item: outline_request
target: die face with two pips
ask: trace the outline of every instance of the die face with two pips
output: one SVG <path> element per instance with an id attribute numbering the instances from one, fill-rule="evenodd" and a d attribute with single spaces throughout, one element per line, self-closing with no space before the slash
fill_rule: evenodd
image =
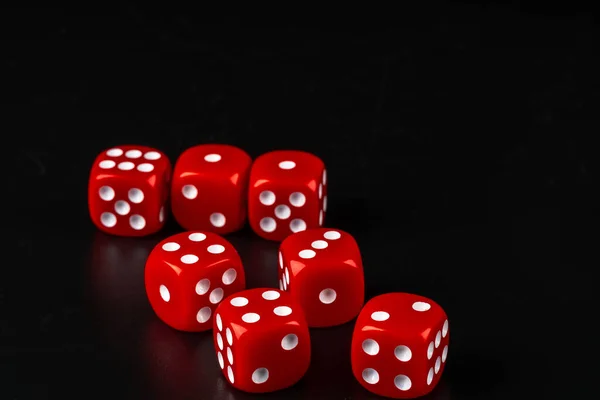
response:
<path id="1" fill-rule="evenodd" d="M 213 330 L 214 344 L 218 363 L 226 378 L 236 389 L 252 393 L 265 393 L 283 389 L 293 385 L 303 377 L 310 364 L 311 350 L 309 330 L 301 308 L 287 292 L 269 288 L 258 288 L 241 291 L 225 299 L 216 309 Z"/>
<path id="2" fill-rule="evenodd" d="M 98 229 L 106 233 L 119 236 L 145 236 L 159 231 L 164 225 L 167 213 L 169 189 L 171 174 L 171 164 L 167 157 L 159 150 L 144 146 L 123 145 L 103 151 L 95 160 L 92 167 L 88 184 L 88 206 L 91 219 Z"/>
<path id="3" fill-rule="evenodd" d="M 248 195 L 248 205 L 249 223 L 255 233 L 266 240 L 280 241 L 291 234 L 313 228 L 323 226 L 327 204 L 327 174 L 324 163 L 315 155 L 301 151 L 282 150 L 267 153 L 260 156 L 254 162 L 250 173 Z"/>
<path id="4" fill-rule="evenodd" d="M 288 292 L 302 307 L 310 327 L 326 327 L 338 325 L 348 322 L 358 315 L 364 303 L 364 275 L 361 254 L 355 239 L 348 233 L 337 229 L 317 228 L 299 232 L 287 237 L 280 245 L 278 273 L 280 288 Z"/>
<path id="5" fill-rule="evenodd" d="M 160 242 L 151 252 L 146 263 L 145 272 L 145 287 L 150 304 L 159 318 L 174 329 L 191 332 L 205 331 L 211 329 L 215 309 L 224 298 L 245 288 L 245 273 L 239 254 L 228 241 L 216 234 L 208 232 L 190 231 L 174 235 Z"/>
<path id="6" fill-rule="evenodd" d="M 353 374 L 363 387 L 375 394 L 391 398 L 407 399 L 423 396 L 432 391 L 439 381 L 447 359 L 449 338 L 448 321 L 445 311 L 436 303 L 426 297 L 405 293 L 388 293 L 376 297 L 367 302 L 356 321 L 351 348 L 351 358 Z"/>
<path id="7" fill-rule="evenodd" d="M 247 214 L 247 194 L 248 178 L 252 162 L 250 156 L 242 150 L 234 146 L 218 144 L 207 144 L 192 147 L 183 152 L 176 162 L 173 173 L 173 182 L 171 188 L 171 206 L 173 215 L 179 225 L 188 230 L 197 230 L 208 231 L 223 235 L 240 229 L 245 225 Z"/>

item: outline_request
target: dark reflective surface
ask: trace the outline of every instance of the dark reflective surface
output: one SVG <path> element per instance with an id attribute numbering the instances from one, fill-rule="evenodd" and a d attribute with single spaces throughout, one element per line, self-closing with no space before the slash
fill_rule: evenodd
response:
<path id="1" fill-rule="evenodd" d="M 389 291 L 407 291 L 430 297 L 446 309 L 452 329 L 447 365 L 440 384 L 427 399 L 594 399 L 598 369 L 592 320 L 597 313 L 597 255 L 592 251 L 598 226 L 597 149 L 588 138 L 599 131 L 598 96 L 600 62 L 595 46 L 598 30 L 589 14 L 524 12 L 502 6 L 486 7 L 455 4 L 421 13 L 393 12 L 309 23 L 286 14 L 275 28 L 271 15 L 262 20 L 125 5 L 105 15 L 67 10 L 3 10 L 0 14 L 2 37 L 2 131 L 5 136 L 2 231 L 5 235 L 0 270 L 0 399 L 198 399 L 203 400 L 272 399 L 375 400 L 351 376 L 349 349 L 353 324 L 312 331 L 313 362 L 304 379 L 292 388 L 265 396 L 250 396 L 230 388 L 218 368 L 209 333 L 185 334 L 171 330 L 156 318 L 146 299 L 142 274 L 146 256 L 161 239 L 180 230 L 171 219 L 160 234 L 140 239 L 115 238 L 97 232 L 88 219 L 86 189 L 90 164 L 102 149 L 129 142 L 160 148 L 173 161 L 189 146 L 213 141 L 243 147 L 253 158 L 273 149 L 300 149 L 318 154 L 327 164 L 329 191 L 326 225 L 347 231 L 356 238 L 363 256 L 367 299 Z M 248 287 L 277 286 L 277 244 L 261 240 L 247 229 L 227 237 L 237 248 L 245 265 Z"/>

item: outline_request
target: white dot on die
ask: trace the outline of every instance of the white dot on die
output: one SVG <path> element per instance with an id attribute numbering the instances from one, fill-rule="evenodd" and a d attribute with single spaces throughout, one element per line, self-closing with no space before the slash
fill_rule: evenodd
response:
<path id="1" fill-rule="evenodd" d="M 324 196 L 323 201 L 323 211 L 326 212 L 327 210 L 327 196 Z"/>
<path id="2" fill-rule="evenodd" d="M 148 163 L 142 163 L 137 166 L 137 170 L 141 172 L 151 172 L 153 169 L 154 171 L 154 166 L 152 164 Z"/>
<path id="3" fill-rule="evenodd" d="M 195 255 L 192 254 L 189 254 L 182 256 L 180 259 L 182 263 L 187 264 L 191 264 L 195 263 L 200 259 Z"/>
<path id="4" fill-rule="evenodd" d="M 335 291 L 335 290 L 329 288 L 321 291 L 319 295 L 319 299 L 322 303 L 326 304 L 330 304 L 334 302 L 336 299 L 337 295 Z"/>
<path id="5" fill-rule="evenodd" d="M 283 259 L 282 254 L 283 253 L 279 252 L 279 257 L 278 255 L 279 261 L 279 265 L 282 270 L 283 268 Z"/>
<path id="6" fill-rule="evenodd" d="M 209 300 L 212 304 L 216 304 L 220 302 L 223 298 L 224 294 L 224 292 L 222 288 L 216 288 L 211 292 L 209 296 Z"/>
<path id="7" fill-rule="evenodd" d="M 210 162 L 217 162 L 221 160 L 221 155 L 217 154 L 209 154 L 204 157 L 204 159 L 205 161 Z"/>
<path id="8" fill-rule="evenodd" d="M 427 358 L 430 359 L 433 355 L 434 349 L 434 345 L 433 341 L 428 345 L 427 354 Z"/>
<path id="9" fill-rule="evenodd" d="M 290 208 L 286 205 L 280 205 L 275 208 L 275 216 L 280 219 L 284 220 L 290 217 L 291 213 L 291 212 Z"/>
<path id="10" fill-rule="evenodd" d="M 99 190 L 99 196 L 102 200 L 106 201 L 110 201 L 114 199 L 115 195 L 115 192 L 113 188 L 109 186 L 102 186 Z"/>
<path id="11" fill-rule="evenodd" d="M 262 191 L 259 196 L 259 201 L 264 205 L 269 206 L 275 203 L 276 198 L 275 194 L 271 191 L 265 190 L 267 191 Z"/>
<path id="12" fill-rule="evenodd" d="M 217 333 L 216 337 L 217 341 L 217 344 L 220 350 L 223 350 L 223 341 L 222 337 L 220 333 Z"/>
<path id="13" fill-rule="evenodd" d="M 260 316 L 258 314 L 254 313 L 247 313 L 242 316 L 242 320 L 247 323 L 254 323 L 260 320 Z"/>
<path id="14" fill-rule="evenodd" d="M 234 376 L 233 371 L 230 365 L 227 367 L 228 377 L 231 383 L 234 383 Z"/>
<path id="15" fill-rule="evenodd" d="M 202 233 L 193 233 L 188 236 L 188 239 L 194 242 L 200 242 L 206 239 L 206 235 Z"/>
<path id="16" fill-rule="evenodd" d="M 247 299 L 243 297 L 236 297 L 230 300 L 230 304 L 236 307 L 241 307 L 245 306 L 249 303 L 248 299 Z"/>
<path id="17" fill-rule="evenodd" d="M 126 201 L 120 200 L 115 203 L 114 209 L 115 207 L 115 212 L 120 215 L 127 215 L 130 211 L 130 206 Z"/>
<path id="18" fill-rule="evenodd" d="M 140 215 L 132 215 L 129 220 L 129 223 L 132 228 L 136 230 L 141 230 L 146 226 L 146 222 L 144 218 Z"/>
<path id="19" fill-rule="evenodd" d="M 290 307 L 286 306 L 277 306 L 279 307 L 275 307 L 273 311 L 276 315 L 281 316 L 287 316 L 291 314 L 292 313 L 292 309 Z"/>
<path id="20" fill-rule="evenodd" d="M 231 350 L 232 349 L 228 347 L 226 351 L 227 353 L 227 357 L 230 364 L 233 365 L 234 361 L 233 355 Z"/>
<path id="21" fill-rule="evenodd" d="M 375 321 L 380 321 L 378 322 L 386 321 L 390 317 L 389 313 L 388 313 L 384 311 L 376 311 L 371 314 L 371 318 Z"/>
<path id="22" fill-rule="evenodd" d="M 220 316 L 220 314 L 216 314 L 215 319 L 218 330 L 221 331 L 222 329 L 222 320 Z"/>
<path id="23" fill-rule="evenodd" d="M 257 368 L 252 374 L 252 381 L 256 384 L 261 384 L 267 381 L 269 377 L 269 372 L 267 368 Z"/>
<path id="24" fill-rule="evenodd" d="M 448 320 L 446 320 L 443 325 L 442 330 L 442 336 L 445 338 L 448 332 Z"/>
<path id="25" fill-rule="evenodd" d="M 319 226 L 320 226 L 324 225 L 323 224 L 324 215 L 322 210 L 320 210 L 319 213 L 319 222 L 318 220 Z"/>
<path id="26" fill-rule="evenodd" d="M 327 181 L 327 174 L 326 170 L 323 170 L 322 179 L 323 186 L 324 185 L 326 185 Z"/>
<path id="27" fill-rule="evenodd" d="M 105 212 L 103 213 L 102 213 L 100 218 L 101 222 L 104 226 L 109 228 L 115 226 L 117 222 L 117 219 L 115 215 L 109 212 Z"/>
<path id="28" fill-rule="evenodd" d="M 285 280 L 289 286 L 290 280 L 289 275 L 289 271 L 287 267 L 284 270 L 284 274 Z"/>
<path id="29" fill-rule="evenodd" d="M 224 362 L 221 352 L 217 352 L 217 356 L 220 367 L 222 370 L 224 367 Z"/>
<path id="30" fill-rule="evenodd" d="M 442 353 L 442 362 L 445 362 L 447 357 L 448 349 L 448 345 L 445 345 Z"/>
<path id="31" fill-rule="evenodd" d="M 210 318 L 211 314 L 211 310 L 210 307 L 204 307 L 200 309 L 197 314 L 197 320 L 199 323 L 203 323 L 207 322 Z"/>
<path id="32" fill-rule="evenodd" d="M 221 213 L 212 213 L 210 216 L 210 221 L 212 225 L 219 228 L 224 226 L 226 222 L 226 220 L 225 216 Z"/>
<path id="33" fill-rule="evenodd" d="M 144 154 L 144 158 L 148 160 L 157 160 L 161 158 L 161 154 L 155 151 L 150 151 Z"/>
<path id="34" fill-rule="evenodd" d="M 406 391 L 410 389 L 412 385 L 412 383 L 409 377 L 405 375 L 397 375 L 394 379 L 394 384 L 398 389 L 402 391 Z"/>
<path id="35" fill-rule="evenodd" d="M 122 162 L 118 164 L 117 168 L 121 170 L 127 171 L 128 170 L 132 170 L 135 166 L 132 162 L 126 161 L 127 162 Z"/>
<path id="36" fill-rule="evenodd" d="M 231 268 L 224 272 L 222 276 L 222 280 L 223 284 L 228 285 L 232 284 L 235 280 L 237 276 L 237 271 L 233 268 Z"/>
<path id="37" fill-rule="evenodd" d="M 414 302 L 412 306 L 413 310 L 420 312 L 424 312 L 429 310 L 431 308 L 430 304 L 429 304 L 425 302 Z"/>
<path id="38" fill-rule="evenodd" d="M 341 236 L 341 234 L 339 232 L 335 231 L 328 231 L 323 234 L 324 238 L 330 240 L 336 240 L 340 238 Z"/>
<path id="39" fill-rule="evenodd" d="M 432 382 L 434 375 L 433 367 L 432 366 L 429 370 L 427 377 L 427 385 L 430 385 Z"/>
<path id="40" fill-rule="evenodd" d="M 296 167 L 296 163 L 292 161 L 283 161 L 279 163 L 278 167 L 284 170 L 290 170 Z"/>
<path id="41" fill-rule="evenodd" d="M 317 241 L 312 242 L 311 247 L 313 247 L 315 249 L 324 249 L 328 247 L 328 243 L 325 241 L 321 240 L 317 240 Z"/>
<path id="42" fill-rule="evenodd" d="M 441 365 L 441 358 L 438 356 L 435 363 L 434 368 L 434 372 L 437 374 L 439 372 Z"/>
<path id="43" fill-rule="evenodd" d="M 374 369 L 370 368 L 367 368 L 362 371 L 362 377 L 365 382 L 371 384 L 375 384 L 379 382 L 379 376 L 378 372 Z"/>
<path id="44" fill-rule="evenodd" d="M 164 244 L 163 243 L 162 249 L 169 252 L 176 251 L 180 248 L 180 245 L 178 243 L 174 242 L 168 242 Z"/>
<path id="45" fill-rule="evenodd" d="M 305 231 L 307 228 L 306 222 L 301 219 L 293 219 L 290 223 L 290 230 L 294 233 L 296 233 L 301 231 Z"/>
<path id="46" fill-rule="evenodd" d="M 168 302 L 170 301 L 170 293 L 168 289 L 165 285 L 160 285 L 159 290 L 160 295 L 163 300 L 163 301 Z"/>
<path id="47" fill-rule="evenodd" d="M 261 229 L 264 231 L 269 233 L 274 231 L 275 230 L 277 225 L 275 220 L 273 218 L 269 217 L 265 217 L 260 220 L 259 224 Z"/>
<path id="48" fill-rule="evenodd" d="M 315 257 L 316 253 L 313 250 L 307 249 L 303 250 L 301 250 L 298 254 L 300 258 L 306 259 L 310 259 L 314 257 Z"/>
<path id="49" fill-rule="evenodd" d="M 379 349 L 380 349 L 379 345 L 375 340 L 369 339 L 365 339 L 362 344 L 362 348 L 365 353 L 369 355 L 376 355 L 379 353 Z"/>
<path id="50" fill-rule="evenodd" d="M 141 203 L 144 199 L 144 194 L 141 189 L 135 188 L 133 188 L 128 191 L 128 197 L 130 201 L 136 204 L 137 204 Z"/>
<path id="51" fill-rule="evenodd" d="M 113 168 L 116 164 L 114 161 L 110 160 L 104 160 L 99 163 L 99 167 L 103 169 L 109 169 Z"/>
<path id="52" fill-rule="evenodd" d="M 438 331 L 435 338 L 435 348 L 438 348 L 440 344 L 441 340 L 441 331 Z"/>
<path id="53" fill-rule="evenodd" d="M 164 220 L 164 215 L 165 217 L 164 210 L 164 206 L 160 208 L 159 213 L 159 222 L 163 222 Z"/>
<path id="54" fill-rule="evenodd" d="M 266 300 L 275 300 L 279 298 L 280 297 L 280 293 L 276 291 L 272 290 L 270 290 L 262 293 L 262 297 Z"/>
<path id="55" fill-rule="evenodd" d="M 109 156 L 114 157 L 118 157 L 122 155 L 124 151 L 118 148 L 114 148 L 109 150 L 105 153 Z"/>
<path id="56" fill-rule="evenodd" d="M 291 350 L 295 348 L 298 344 L 298 339 L 297 335 L 293 334 L 289 334 L 285 336 L 284 337 L 281 342 L 281 345 L 284 350 Z"/>
<path id="57" fill-rule="evenodd" d="M 127 158 L 136 159 L 140 157 L 141 157 L 142 153 L 140 150 L 135 149 L 133 150 L 128 150 L 125 154 L 125 155 Z"/>
<path id="58" fill-rule="evenodd" d="M 279 288 L 280 290 L 284 290 L 283 284 L 281 280 L 279 280 Z"/>
<path id="59" fill-rule="evenodd" d="M 198 192 L 197 188 L 193 185 L 184 185 L 182 188 L 182 193 L 185 198 L 192 200 L 196 198 L 198 194 Z"/>
<path id="60" fill-rule="evenodd" d="M 301 207 L 305 204 L 306 200 L 306 198 L 303 193 L 299 192 L 295 192 L 290 195 L 289 200 L 290 204 L 295 207 Z"/>
<path id="61" fill-rule="evenodd" d="M 395 357 L 400 361 L 405 362 L 409 361 L 412 357 L 412 352 L 409 347 L 408 347 L 404 345 L 400 345 L 395 348 L 394 353 Z"/>
<path id="62" fill-rule="evenodd" d="M 318 191 L 318 198 L 320 199 L 322 198 L 323 190 L 322 184 L 319 184 Z"/>
<path id="63" fill-rule="evenodd" d="M 233 343 L 233 336 L 231 330 L 228 328 L 226 328 L 226 339 L 229 345 L 231 346 Z"/>
<path id="64" fill-rule="evenodd" d="M 199 281 L 198 281 L 196 285 L 195 290 L 198 295 L 203 295 L 207 293 L 210 287 L 210 280 L 206 278 Z"/>
<path id="65" fill-rule="evenodd" d="M 287 286 L 285 278 L 282 278 L 282 286 L 283 286 L 282 290 L 286 291 L 287 290 Z"/>
<path id="66" fill-rule="evenodd" d="M 207 247 L 207 251 L 212 254 L 220 254 L 224 252 L 225 250 L 224 246 L 217 244 L 213 245 L 211 245 Z"/>

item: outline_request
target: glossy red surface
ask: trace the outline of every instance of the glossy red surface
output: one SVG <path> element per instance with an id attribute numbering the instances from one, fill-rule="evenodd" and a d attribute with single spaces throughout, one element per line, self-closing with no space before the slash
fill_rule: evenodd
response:
<path id="1" fill-rule="evenodd" d="M 302 307 L 310 327 L 327 327 L 346 323 L 358 315 L 364 303 L 364 278 L 362 260 L 359 248 L 354 238 L 346 232 L 337 229 L 325 228 L 316 228 L 294 234 L 286 238 L 280 245 L 278 274 L 280 288 L 288 292 Z"/>
<path id="2" fill-rule="evenodd" d="M 250 174 L 248 194 L 248 208 L 250 226 L 260 236 L 268 240 L 281 241 L 290 234 L 323 225 L 327 206 L 327 174 L 324 163 L 315 155 L 301 151 L 281 150 L 263 154 L 254 161 Z"/>
<path id="3" fill-rule="evenodd" d="M 214 342 L 218 363 L 227 381 L 239 390 L 254 393 L 265 393 L 283 389 L 292 386 L 302 378 L 309 367 L 311 356 L 311 345 L 308 327 L 301 307 L 288 293 L 270 288 L 260 288 L 242 291 L 224 300 L 216 309 L 213 330 Z"/>
<path id="4" fill-rule="evenodd" d="M 91 170 L 88 185 L 88 205 L 90 217 L 99 230 L 118 236 L 145 236 L 159 231 L 164 225 L 168 213 L 167 204 L 171 171 L 171 164 L 168 158 L 159 150 L 144 146 L 134 145 L 123 145 L 106 150 L 96 157 Z"/>
<path id="5" fill-rule="evenodd" d="M 232 245 L 225 239 L 216 234 L 208 232 L 189 231 L 174 235 L 160 242 L 151 252 L 145 265 L 145 286 L 148 299 L 157 316 L 168 325 L 178 330 L 194 332 L 211 330 L 214 311 L 223 298 L 238 291 L 245 289 L 245 272 L 240 257 Z"/>
<path id="6" fill-rule="evenodd" d="M 246 222 L 247 208 L 247 194 L 248 178 L 252 162 L 250 155 L 235 146 L 216 144 L 206 144 L 192 147 L 183 152 L 176 162 L 173 174 L 173 182 L 171 188 L 171 208 L 175 219 L 184 229 L 209 231 L 221 234 L 227 234 L 241 229 Z"/>
<path id="7" fill-rule="evenodd" d="M 432 391 L 439 381 L 444 369 L 448 353 L 449 333 L 447 316 L 443 309 L 432 300 L 422 296 L 405 293 L 389 293 L 375 297 L 365 304 L 357 319 L 353 335 L 351 350 L 352 373 L 361 385 L 371 392 L 386 397 L 404 399 L 420 397 Z"/>

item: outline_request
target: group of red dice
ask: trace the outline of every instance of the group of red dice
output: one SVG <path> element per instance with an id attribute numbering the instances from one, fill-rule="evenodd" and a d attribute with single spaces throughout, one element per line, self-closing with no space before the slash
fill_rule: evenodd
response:
<path id="1" fill-rule="evenodd" d="M 265 393 L 287 388 L 299 381 L 309 368 L 311 356 L 309 328 L 330 327 L 356 319 L 350 352 L 353 374 L 363 387 L 376 394 L 393 398 L 415 398 L 429 393 L 440 380 L 447 357 L 449 336 L 447 315 L 432 299 L 409 293 L 389 293 L 377 296 L 364 303 L 364 278 L 362 260 L 358 244 L 348 232 L 323 226 L 327 205 L 327 174 L 324 163 L 315 155 L 299 151 L 271 151 L 254 160 L 241 149 L 227 145 L 198 145 L 183 152 L 173 167 L 162 151 L 142 146 L 120 146 L 105 151 L 95 159 L 90 176 L 88 198 L 91 219 L 100 230 L 118 236 L 142 236 L 158 232 L 164 225 L 168 207 L 183 231 L 158 243 L 148 257 L 145 270 L 145 287 L 150 304 L 159 318 L 174 329 L 190 332 L 213 330 L 216 359 L 227 380 L 235 387 L 246 392 Z M 280 242 L 278 265 L 279 288 L 247 288 L 243 263 L 235 248 L 222 236 L 242 228 L 247 220 L 255 233 L 266 239 Z"/>

